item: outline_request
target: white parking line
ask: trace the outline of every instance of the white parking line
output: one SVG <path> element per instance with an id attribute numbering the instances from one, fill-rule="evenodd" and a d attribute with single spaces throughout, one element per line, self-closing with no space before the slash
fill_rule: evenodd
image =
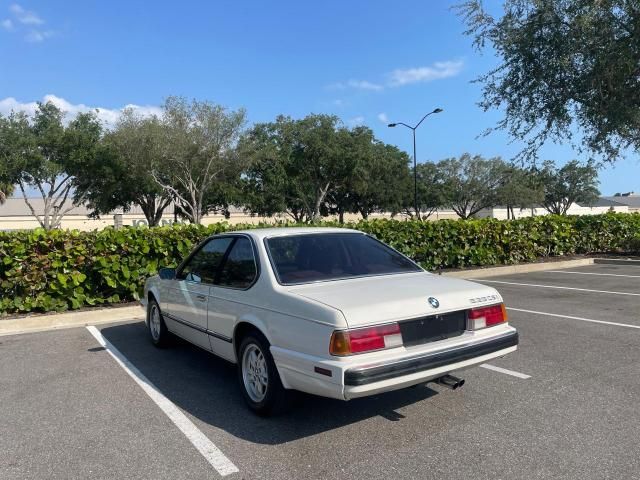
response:
<path id="1" fill-rule="evenodd" d="M 603 273 L 583 272 L 569 271 L 559 270 L 555 271 L 553 270 L 549 270 L 545 273 L 558 273 L 571 274 L 584 275 L 607 276 L 617 277 L 634 278 L 640 278 L 640 275 L 635 275 L 613 274 Z"/>
<path id="2" fill-rule="evenodd" d="M 87 330 L 93 335 L 100 345 L 104 347 L 108 352 L 133 380 L 139 385 L 156 404 L 184 434 L 188 439 L 221 476 L 225 476 L 239 471 L 237 467 L 195 426 L 177 406 L 161 393 L 155 385 L 143 374 L 116 348 L 107 340 L 95 326 L 86 326 Z"/>
<path id="3" fill-rule="evenodd" d="M 511 285 L 533 287 L 543 288 L 560 289 L 586 292 L 608 294 L 616 295 L 633 296 L 640 296 L 640 293 L 619 292 L 588 289 L 572 287 L 555 286 L 547 285 L 535 284 L 521 283 L 501 281 L 494 280 L 478 279 L 468 279 L 482 283 L 491 283 Z"/>
<path id="4" fill-rule="evenodd" d="M 482 364 L 478 366 L 486 369 L 491 370 L 523 379 L 528 379 L 532 377 L 529 375 L 514 371 L 495 366 L 488 364 Z"/>
<path id="5" fill-rule="evenodd" d="M 640 329 L 640 325 L 635 325 L 613 322 L 598 320 L 572 316 L 559 314 L 522 309 L 510 307 L 507 307 L 507 310 L 534 314 L 574 320 L 608 325 L 617 326 L 635 329 Z"/>

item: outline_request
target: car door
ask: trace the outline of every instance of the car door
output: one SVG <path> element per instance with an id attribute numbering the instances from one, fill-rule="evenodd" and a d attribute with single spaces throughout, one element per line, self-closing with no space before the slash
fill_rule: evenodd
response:
<path id="1" fill-rule="evenodd" d="M 167 317 L 169 330 L 197 345 L 210 350 L 211 346 L 208 338 L 207 329 L 208 304 L 210 300 L 211 289 L 223 259 L 229 247 L 233 241 L 233 237 L 221 237 L 208 240 L 189 256 L 176 273 L 176 277 L 168 289 L 167 302 L 164 308 L 165 317 Z"/>
<path id="2" fill-rule="evenodd" d="M 210 337 L 211 349 L 218 355 L 232 361 L 235 357 L 231 341 L 235 325 L 239 317 L 246 313 L 251 313 L 251 288 L 258 278 L 259 268 L 255 249 L 251 239 L 247 236 L 237 236 L 219 270 L 208 306 L 208 326 Z"/>

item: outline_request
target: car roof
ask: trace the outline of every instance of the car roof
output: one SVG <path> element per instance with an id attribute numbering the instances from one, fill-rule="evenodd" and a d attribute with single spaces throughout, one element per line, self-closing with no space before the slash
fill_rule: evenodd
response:
<path id="1" fill-rule="evenodd" d="M 249 235 L 257 239 L 261 240 L 265 238 L 279 236 L 285 236 L 305 234 L 345 233 L 354 233 L 363 234 L 363 232 L 354 229 L 331 227 L 272 227 L 268 228 L 262 228 L 243 230 L 228 233 L 239 233 Z"/>

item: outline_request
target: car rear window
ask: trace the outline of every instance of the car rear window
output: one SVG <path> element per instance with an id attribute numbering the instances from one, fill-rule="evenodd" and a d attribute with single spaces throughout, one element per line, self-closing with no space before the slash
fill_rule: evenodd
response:
<path id="1" fill-rule="evenodd" d="M 418 266 L 391 248 L 365 234 L 351 233 L 319 233 L 272 237 L 267 239 L 266 243 L 274 269 L 281 283 L 286 284 L 294 284 L 333 280 L 376 275 L 416 272 L 421 270 Z"/>

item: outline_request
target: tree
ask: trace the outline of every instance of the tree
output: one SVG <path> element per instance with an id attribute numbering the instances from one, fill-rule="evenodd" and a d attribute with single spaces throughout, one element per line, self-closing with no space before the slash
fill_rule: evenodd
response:
<path id="1" fill-rule="evenodd" d="M 426 162 L 417 164 L 417 185 L 418 213 L 415 212 L 414 197 L 414 181 L 413 170 L 410 171 L 410 175 L 406 176 L 403 181 L 402 192 L 403 197 L 402 204 L 403 206 L 402 211 L 411 217 L 420 220 L 426 220 L 440 207 L 446 203 L 445 194 L 445 183 L 442 170 L 437 164 L 430 162 Z"/>
<path id="2" fill-rule="evenodd" d="M 161 120 L 154 116 L 145 118 L 131 110 L 125 110 L 118 120 L 113 130 L 105 135 L 100 154 L 91 158 L 92 162 L 83 165 L 76 171 L 75 190 L 76 198 L 85 198 L 93 216 L 97 216 L 109 213 L 117 208 L 123 208 L 126 212 L 134 205 L 138 205 L 146 217 L 149 227 L 158 225 L 165 210 L 173 199 L 158 184 L 151 174 L 163 161 L 163 155 L 167 149 L 165 132 Z"/>
<path id="3" fill-rule="evenodd" d="M 466 153 L 457 159 L 453 158 L 443 160 L 438 163 L 437 167 L 443 180 L 443 203 L 453 209 L 460 218 L 466 219 L 476 214 L 481 210 L 495 205 L 497 200 L 497 192 L 501 179 L 501 174 L 504 164 L 500 158 L 485 159 L 478 155 L 474 156 Z"/>
<path id="4" fill-rule="evenodd" d="M 341 151 L 338 136 L 338 127 L 342 128 L 339 119 L 334 116 L 312 114 L 296 122 L 294 133 L 294 145 L 293 166 L 297 172 L 296 192 L 305 209 L 307 218 L 311 223 L 318 220 L 320 216 L 322 206 L 331 188 L 339 184 L 344 163 L 340 156 Z"/>
<path id="5" fill-rule="evenodd" d="M 28 149 L 29 127 L 28 120 L 25 114 L 21 113 L 12 113 L 8 118 L 0 115 L 0 204 L 6 203 L 6 198 L 15 192 L 15 186 L 18 181 L 25 159 L 22 152 Z"/>
<path id="6" fill-rule="evenodd" d="M 640 146 L 640 69 L 638 63 L 640 56 L 640 8 L 637 1 L 623 0 L 505 0 L 503 16 L 495 17 L 483 9 L 482 0 L 468 0 L 457 6 L 468 27 L 467 34 L 474 36 L 474 45 L 481 50 L 488 43 L 502 60 L 498 66 L 478 79 L 483 85 L 483 100 L 479 103 L 484 110 L 498 108 L 505 111 L 505 116 L 496 127 L 507 130 L 513 138 L 527 141 L 523 156 L 534 159 L 540 146 L 547 140 L 571 140 L 574 126 L 581 133 L 583 149 L 614 162 L 623 148 L 631 148 L 637 151 Z"/>
<path id="7" fill-rule="evenodd" d="M 358 126 L 352 129 L 340 128 L 336 133 L 336 146 L 340 160 L 336 164 L 335 183 L 328 191 L 321 207 L 321 215 L 337 215 L 340 223 L 344 223 L 344 214 L 356 211 L 355 199 L 356 180 L 357 174 L 366 175 L 365 164 L 370 157 L 374 138 L 373 133 L 368 127 Z"/>
<path id="8" fill-rule="evenodd" d="M 553 161 L 548 160 L 543 163 L 543 167 L 538 173 L 539 182 L 543 186 L 544 192 L 543 207 L 552 214 L 565 215 L 572 203 L 579 203 L 589 205 L 597 199 L 600 193 L 597 187 L 598 183 L 598 171 L 592 163 L 580 164 L 577 160 L 573 160 L 558 169 Z"/>
<path id="9" fill-rule="evenodd" d="M 45 104 L 39 103 L 34 116 L 30 119 L 23 113 L 12 113 L 3 124 L 3 133 L 7 132 L 9 139 L 5 148 L 16 177 L 18 186 L 29 209 L 42 227 L 48 230 L 58 228 L 64 215 L 72 209 L 71 195 L 74 179 L 73 173 L 77 167 L 95 154 L 102 132 L 101 126 L 93 112 L 80 114 L 66 126 L 63 124 L 64 112 L 49 102 Z M 43 214 L 37 213 L 34 206 L 27 196 L 26 191 L 28 187 L 37 189 L 43 200 Z"/>
<path id="10" fill-rule="evenodd" d="M 244 136 L 240 144 L 240 153 L 251 161 L 243 176 L 244 187 L 244 206 L 253 214 L 268 215 L 285 212 L 297 222 L 313 222 L 322 215 L 335 214 L 342 223 L 345 213 L 360 213 L 365 219 L 374 211 L 390 210 L 397 212 L 401 207 L 404 181 L 408 176 L 408 156 L 395 147 L 383 143 L 376 139 L 371 129 L 361 126 L 350 129 L 346 127 L 334 116 L 312 114 L 298 121 L 281 115 L 274 122 L 257 124 Z"/>
<path id="11" fill-rule="evenodd" d="M 366 220 L 372 212 L 387 211 L 397 212 L 402 208 L 403 190 L 409 175 L 408 163 L 409 159 L 406 153 L 391 145 L 386 144 L 376 139 L 371 128 L 359 126 L 352 129 L 341 128 L 338 132 L 338 145 L 340 161 L 337 165 L 337 179 L 327 195 L 325 210 L 331 214 L 337 214 L 339 222 L 344 222 L 344 213 L 358 213 Z"/>
<path id="12" fill-rule="evenodd" d="M 505 164 L 501 173 L 501 179 L 496 193 L 497 197 L 497 202 L 506 206 L 507 212 L 507 218 L 515 218 L 514 208 L 518 208 L 521 210 L 528 208 L 533 208 L 536 204 L 541 204 L 544 198 L 544 191 L 533 170 L 525 169 L 512 165 Z"/>
<path id="13" fill-rule="evenodd" d="M 152 172 L 153 178 L 163 190 L 166 196 L 174 198 L 180 208 L 192 223 L 200 223 L 204 214 L 219 208 L 226 209 L 227 199 L 221 193 L 232 176 L 241 171 L 242 162 L 235 149 L 245 122 L 245 110 L 230 111 L 223 107 L 207 101 L 189 101 L 180 97 L 168 97 L 164 104 L 162 122 L 166 138 L 162 161 Z"/>
<path id="14" fill-rule="evenodd" d="M 344 130 L 338 118 L 334 116 L 312 114 L 300 120 L 294 120 L 289 117 L 279 116 L 274 123 L 256 124 L 243 140 L 241 151 L 252 162 L 245 173 L 246 208 L 253 213 L 270 214 L 285 211 L 296 221 L 314 221 L 318 219 L 332 189 L 339 185 L 344 178 L 344 162 L 340 154 L 343 150 Z"/>
<path id="15" fill-rule="evenodd" d="M 242 138 L 239 144 L 239 154 L 248 159 L 249 163 L 243 177 L 243 203 L 246 209 L 253 214 L 269 216 L 282 212 L 287 212 L 297 222 L 302 221 L 303 210 L 302 203 L 296 200 L 294 187 L 295 179 L 287 173 L 291 170 L 293 143 L 291 136 L 292 120 L 286 117 L 279 116 L 275 122 L 255 124 Z"/>
<path id="16" fill-rule="evenodd" d="M 412 179 L 408 165 L 410 160 L 408 154 L 394 146 L 375 140 L 370 146 L 370 152 L 358 166 L 353 175 L 353 211 L 361 214 L 365 220 L 371 213 L 387 211 L 393 213 L 401 212 L 407 184 Z"/>

